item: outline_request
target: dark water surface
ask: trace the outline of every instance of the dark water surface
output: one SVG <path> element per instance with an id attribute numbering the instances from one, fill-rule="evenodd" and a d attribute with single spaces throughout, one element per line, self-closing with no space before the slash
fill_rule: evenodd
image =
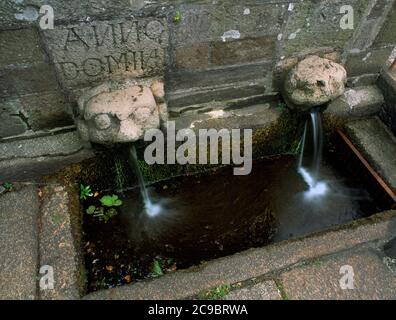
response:
<path id="1" fill-rule="evenodd" d="M 297 159 L 292 156 L 280 156 L 254 161 L 252 173 L 247 176 L 234 176 L 232 167 L 221 168 L 211 173 L 180 177 L 152 185 L 148 189 L 152 202 L 162 206 L 161 213 L 155 217 L 149 217 L 144 211 L 139 190 L 134 190 L 125 195 L 121 213 L 106 224 L 95 220 L 90 216 L 85 216 L 84 225 L 86 245 L 86 265 L 89 272 L 89 291 L 137 281 L 153 275 L 153 264 L 156 260 L 163 272 L 189 267 L 203 261 L 235 253 L 250 248 L 307 234 L 378 212 L 380 209 L 365 190 L 355 181 L 350 179 L 325 161 L 321 169 L 321 180 L 327 184 L 328 193 L 321 197 L 308 200 L 305 196 L 308 187 L 297 171 Z"/>

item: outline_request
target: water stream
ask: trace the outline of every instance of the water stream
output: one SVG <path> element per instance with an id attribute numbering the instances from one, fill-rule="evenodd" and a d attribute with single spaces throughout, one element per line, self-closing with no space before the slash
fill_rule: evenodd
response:
<path id="1" fill-rule="evenodd" d="M 315 110 L 310 113 L 312 138 L 312 157 L 310 165 L 307 167 L 304 163 L 304 158 L 307 147 L 308 119 L 305 124 L 304 131 L 301 143 L 301 151 L 298 164 L 298 171 L 310 188 L 305 194 L 305 199 L 311 199 L 315 197 L 322 196 L 326 193 L 328 189 L 326 183 L 322 181 L 319 181 L 320 173 L 320 168 L 322 159 L 323 139 L 322 123 L 320 113 L 319 111 Z"/>
<path id="2" fill-rule="evenodd" d="M 150 198 L 142 173 L 138 164 L 138 161 L 136 149 L 134 145 L 131 145 L 130 150 L 130 163 L 133 169 L 137 176 L 141 194 L 144 205 L 144 208 L 148 216 L 153 217 L 157 216 L 160 213 L 161 209 L 160 205 L 156 204 L 153 203 Z"/>

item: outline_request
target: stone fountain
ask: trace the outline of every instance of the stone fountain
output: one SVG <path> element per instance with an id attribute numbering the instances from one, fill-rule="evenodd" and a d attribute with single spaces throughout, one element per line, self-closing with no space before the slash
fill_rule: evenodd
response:
<path id="1" fill-rule="evenodd" d="M 283 95 L 286 102 L 292 109 L 296 109 L 302 111 L 308 111 L 314 107 L 323 105 L 335 99 L 344 93 L 347 79 L 347 72 L 343 66 L 331 60 L 314 55 L 309 55 L 293 67 L 286 78 L 283 91 Z"/>
<path id="2" fill-rule="evenodd" d="M 160 128 L 162 122 L 166 121 L 167 115 L 167 105 L 165 101 L 164 84 L 160 79 L 153 78 L 151 79 L 128 80 L 122 82 L 110 81 L 87 91 L 78 99 L 79 112 L 75 120 L 77 125 L 78 130 L 83 140 L 101 144 L 111 145 L 117 143 L 125 143 L 134 142 L 143 138 L 145 131 L 152 128 Z"/>

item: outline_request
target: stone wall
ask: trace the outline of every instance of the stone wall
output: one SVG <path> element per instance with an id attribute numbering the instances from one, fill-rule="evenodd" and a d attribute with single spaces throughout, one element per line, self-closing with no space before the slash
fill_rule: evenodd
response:
<path id="1" fill-rule="evenodd" d="M 198 110 L 203 103 L 254 97 L 263 101 L 274 96 L 279 89 L 273 79 L 273 71 L 278 63 L 291 57 L 319 51 L 328 53 L 345 64 L 352 84 L 373 82 L 387 61 L 396 43 L 396 2 L 392 0 L 284 0 L 213 1 L 209 0 L 155 0 L 151 1 L 135 0 L 3 0 L 0 6 L 0 138 L 24 134 L 35 134 L 40 131 L 72 125 L 72 113 L 76 98 L 83 90 L 108 79 L 154 76 L 165 77 L 170 114 L 177 117 L 184 110 Z M 42 15 L 39 11 L 44 3 L 54 8 L 55 26 L 54 30 L 43 30 L 38 26 Z M 339 12 L 343 5 L 351 5 L 354 10 L 354 29 L 344 29 L 339 26 L 344 14 Z"/>

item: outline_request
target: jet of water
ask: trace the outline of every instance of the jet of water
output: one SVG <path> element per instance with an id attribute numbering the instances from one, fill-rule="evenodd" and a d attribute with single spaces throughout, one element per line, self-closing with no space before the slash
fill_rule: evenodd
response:
<path id="1" fill-rule="evenodd" d="M 324 195 L 327 191 L 327 186 L 325 182 L 318 181 L 319 177 L 320 166 L 322 158 L 323 139 L 322 126 L 320 114 L 318 111 L 315 110 L 310 113 L 312 131 L 313 151 L 312 166 L 311 170 L 306 169 L 303 165 L 304 154 L 306 147 L 306 138 L 307 134 L 308 120 L 305 124 L 304 131 L 301 143 L 301 152 L 299 158 L 298 171 L 308 185 L 309 189 L 305 194 L 306 199 L 311 199 L 315 197 Z"/>
<path id="2" fill-rule="evenodd" d="M 325 182 L 317 181 L 315 181 L 311 174 L 304 168 L 300 167 L 298 171 L 308 185 L 309 186 L 309 190 L 304 194 L 307 199 L 311 199 L 326 194 L 328 188 Z"/>
<path id="3" fill-rule="evenodd" d="M 146 212 L 150 217 L 154 217 L 158 215 L 161 211 L 161 206 L 157 204 L 153 204 L 150 198 L 142 173 L 138 164 L 138 160 L 135 146 L 131 144 L 130 150 L 131 160 L 132 166 L 137 176 L 140 188 L 141 194 L 143 200 L 144 206 Z"/>

